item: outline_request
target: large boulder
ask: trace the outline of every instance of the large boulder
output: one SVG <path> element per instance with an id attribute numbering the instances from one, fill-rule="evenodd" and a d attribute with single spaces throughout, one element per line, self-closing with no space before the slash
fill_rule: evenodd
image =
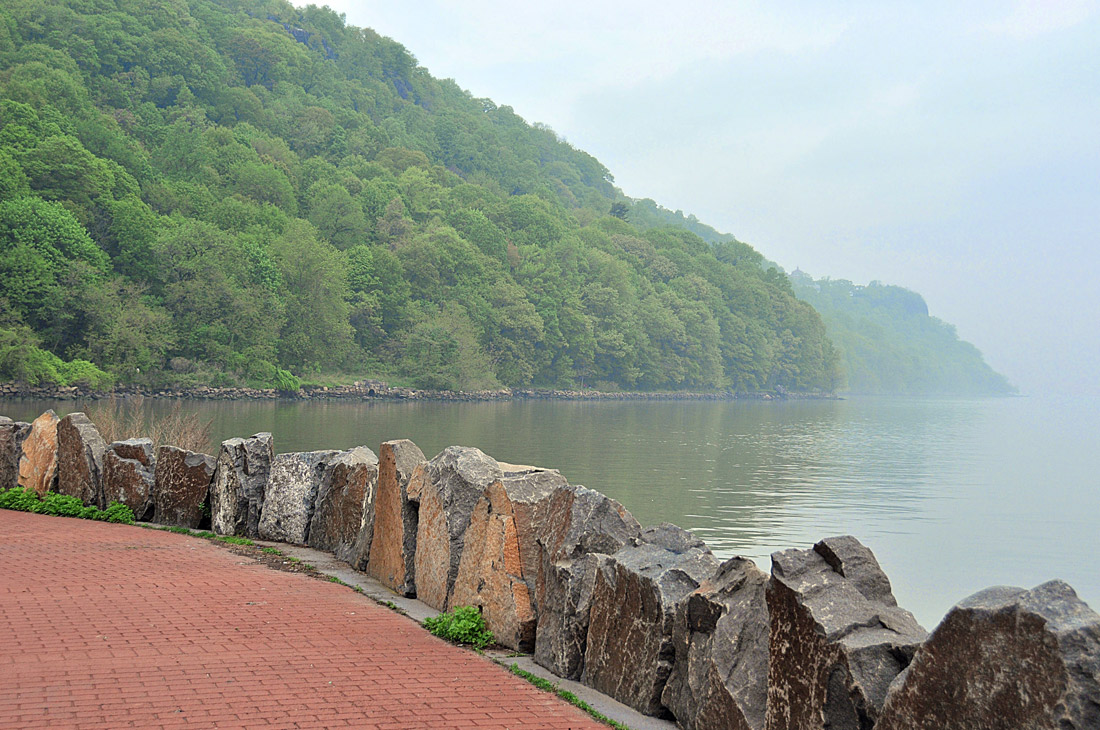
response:
<path id="1" fill-rule="evenodd" d="M 318 489 L 306 543 L 311 547 L 332 553 L 361 571 L 369 558 L 370 543 L 373 536 L 373 504 L 378 475 L 378 458 L 368 447 L 358 447 L 333 455 L 327 463 Z"/>
<path id="2" fill-rule="evenodd" d="M 465 534 L 474 508 L 489 485 L 500 480 L 504 475 L 497 462 L 476 448 L 450 446 L 430 461 L 425 470 L 424 478 L 418 481 L 415 490 L 420 502 L 415 563 L 416 590 L 418 599 L 436 609 L 447 610 L 465 543 Z"/>
<path id="3" fill-rule="evenodd" d="M 84 504 L 101 508 L 105 506 L 102 490 L 103 460 L 107 445 L 94 424 L 80 411 L 63 417 L 57 425 L 57 493 L 79 498 Z"/>
<path id="4" fill-rule="evenodd" d="M 1012 587 L 997 587 L 984 590 L 955 606 L 917 652 L 911 664 L 892 685 L 877 729 L 882 730 L 938 730 L 946 727 L 973 730 L 1012 730 L 1023 728 L 1058 730 L 1094 730 L 1100 727 L 1100 616 L 1083 603 L 1067 583 L 1052 580 L 1031 590 Z"/>
<path id="5" fill-rule="evenodd" d="M 558 471 L 499 463 L 504 476 L 489 485 L 473 510 L 468 528 L 451 599 L 451 606 L 472 605 L 479 607 L 487 627 L 492 631 L 498 643 L 513 649 L 529 652 L 535 648 L 537 613 L 534 597 L 541 564 L 541 549 L 538 539 L 538 530 L 545 529 L 553 494 L 568 484 Z"/>
<path id="6" fill-rule="evenodd" d="M 769 644 L 769 624 L 766 597 L 767 575 L 748 559 L 736 557 L 723 563 L 715 576 L 706 580 L 677 605 L 673 628 L 674 663 L 661 701 L 674 715 L 679 725 L 687 730 L 763 730 L 766 712 Z"/>
<path id="7" fill-rule="evenodd" d="M 822 730 L 826 728 L 868 728 L 874 725 L 881 711 L 890 682 L 907 667 L 926 634 L 909 612 L 897 607 L 888 579 L 871 552 L 853 537 L 834 537 L 821 541 L 809 550 L 790 549 L 772 554 L 772 578 L 766 591 L 771 623 L 767 730 Z"/>
<path id="8" fill-rule="evenodd" d="M 103 457 L 102 491 L 104 506 L 116 501 L 132 509 L 137 520 L 146 520 L 153 512 L 153 493 L 155 478 L 155 455 L 152 441 L 148 437 L 114 442 L 108 447 Z"/>
<path id="9" fill-rule="evenodd" d="M 640 524 L 620 503 L 596 491 L 580 486 L 566 486 L 556 490 L 551 500 L 540 535 L 542 563 L 536 585 L 538 620 L 534 658 L 536 662 L 565 678 L 579 679 L 582 672 L 588 632 L 590 601 L 600 555 L 608 555 L 636 542 L 641 532 Z"/>
<path id="10" fill-rule="evenodd" d="M 7 489 L 18 485 L 19 467 L 22 454 L 22 444 L 29 434 L 31 427 L 29 423 L 12 421 L 9 417 L 0 416 L 0 489 Z"/>
<path id="11" fill-rule="evenodd" d="M 194 528 L 199 527 L 202 521 L 217 463 L 214 457 L 171 446 L 160 446 L 157 451 L 153 497 L 155 508 L 154 520 L 159 523 Z"/>
<path id="12" fill-rule="evenodd" d="M 423 452 L 409 439 L 383 442 L 379 452 L 379 472 L 374 514 L 374 529 L 366 572 L 397 593 L 407 596 L 415 596 L 415 561 L 419 498 L 413 499 L 409 497 L 409 486 L 415 472 L 420 471 L 420 479 L 424 478 L 426 462 Z"/>
<path id="13" fill-rule="evenodd" d="M 21 446 L 22 451 L 18 471 L 18 486 L 32 489 L 40 498 L 54 488 L 56 482 L 57 462 L 57 428 L 59 420 L 53 410 L 47 410 L 32 422 L 30 429 Z"/>
<path id="14" fill-rule="evenodd" d="M 258 529 L 273 453 L 273 436 L 265 431 L 246 439 L 232 438 L 222 443 L 210 492 L 211 525 L 214 532 L 218 534 L 258 537 Z"/>
<path id="15" fill-rule="evenodd" d="M 297 544 L 306 544 L 315 501 L 328 461 L 339 452 L 332 450 L 278 454 L 272 461 L 258 531 L 261 539 Z"/>
<path id="16" fill-rule="evenodd" d="M 662 693 L 671 671 L 673 653 L 672 640 L 673 620 L 677 604 L 717 571 L 719 563 L 703 542 L 679 527 L 667 523 L 643 530 L 638 546 L 626 546 L 597 566 L 591 599 L 590 618 L 582 682 L 646 714 L 658 716 L 668 714 L 661 702 Z"/>

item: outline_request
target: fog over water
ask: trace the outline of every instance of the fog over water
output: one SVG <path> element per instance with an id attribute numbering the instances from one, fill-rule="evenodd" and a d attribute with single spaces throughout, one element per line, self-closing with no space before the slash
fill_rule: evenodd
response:
<path id="1" fill-rule="evenodd" d="M 626 195 L 651 198 L 749 242 L 786 268 L 863 283 L 876 280 L 917 290 L 926 297 L 932 314 L 952 323 L 1024 392 L 1096 393 L 1100 356 L 1100 137 L 1100 10 L 1094 0 L 1028 0 L 964 3 L 933 2 L 910 6 L 863 2 L 838 4 L 701 1 L 683 5 L 615 0 L 605 2 L 507 3 L 496 0 L 335 0 L 329 3 L 353 24 L 369 26 L 405 45 L 431 73 L 514 109 L 528 121 L 545 123 L 608 166 Z"/>

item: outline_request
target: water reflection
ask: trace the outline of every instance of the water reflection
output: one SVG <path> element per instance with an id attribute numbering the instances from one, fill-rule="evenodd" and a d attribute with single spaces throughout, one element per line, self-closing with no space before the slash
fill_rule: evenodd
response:
<path id="1" fill-rule="evenodd" d="M 595 488 L 623 502 L 643 524 L 671 521 L 694 531 L 720 556 L 750 556 L 767 570 L 771 551 L 809 544 L 827 535 L 854 534 L 873 548 L 894 581 L 897 598 L 927 624 L 933 624 L 952 603 L 994 582 L 1031 585 L 1056 576 L 1069 579 L 1094 606 L 1100 596 L 1100 579 L 1091 558 L 1100 548 L 1093 520 L 1100 513 L 1097 409 L 1079 402 L 1054 404 L 1024 399 L 967 401 L 880 398 L 837 401 L 699 403 L 544 402 L 418 403 L 186 402 L 213 422 L 215 440 L 262 431 L 274 432 L 277 451 L 376 446 L 385 439 L 412 438 L 430 457 L 450 444 L 475 445 L 500 460 L 559 468 L 571 482 Z M 52 406 L 60 413 L 80 408 L 78 404 L 7 400 L 0 407 L 6 415 L 27 419 Z M 151 410 L 167 409 L 168 403 L 146 401 Z"/>

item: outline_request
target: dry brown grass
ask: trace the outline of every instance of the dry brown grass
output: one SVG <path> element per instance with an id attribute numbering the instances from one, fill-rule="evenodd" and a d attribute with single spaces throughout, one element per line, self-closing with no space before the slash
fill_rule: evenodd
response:
<path id="1" fill-rule="evenodd" d="M 139 395 L 122 398 L 113 397 L 96 402 L 87 408 L 87 416 L 95 424 L 101 435 L 107 443 L 134 438 L 150 438 L 156 446 L 169 445 L 197 452 L 207 452 L 211 445 L 212 420 L 203 421 L 195 412 L 184 413 L 181 401 L 175 400 L 166 414 L 155 414 L 145 407 L 144 398 Z"/>

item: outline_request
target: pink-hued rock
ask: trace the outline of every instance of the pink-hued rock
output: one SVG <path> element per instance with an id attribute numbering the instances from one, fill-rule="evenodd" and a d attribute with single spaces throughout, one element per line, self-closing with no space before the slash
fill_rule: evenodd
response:
<path id="1" fill-rule="evenodd" d="M 411 498 L 409 494 L 410 483 L 418 470 L 423 474 L 427 463 L 421 450 L 411 441 L 404 439 L 384 442 L 379 452 L 379 472 L 374 514 L 374 527 L 367 573 L 394 591 L 406 596 L 415 595 L 415 560 L 419 502 L 419 497 Z"/>
<path id="2" fill-rule="evenodd" d="M 30 431 L 30 424 L 23 422 L 16 422 L 7 417 L 0 416 L 0 489 L 7 489 L 18 485 L 19 465 L 22 454 L 22 445 Z"/>
<path id="3" fill-rule="evenodd" d="M 465 535 L 473 509 L 489 485 L 501 479 L 503 474 L 497 462 L 476 448 L 451 446 L 428 462 L 423 478 L 410 485 L 410 492 L 419 496 L 420 505 L 416 546 L 415 577 L 418 600 L 440 610 L 447 610 L 465 543 Z"/>
<path id="4" fill-rule="evenodd" d="M 86 505 L 105 507 L 102 489 L 103 461 L 107 445 L 95 426 L 84 413 L 76 412 L 61 418 L 57 428 L 58 459 L 57 478 L 57 493 L 79 498 Z"/>
<path id="5" fill-rule="evenodd" d="M 662 695 L 662 702 L 685 730 L 762 730 L 765 722 L 769 657 L 769 618 L 765 595 L 768 576 L 749 559 L 735 557 L 723 563 L 716 575 L 708 579 L 677 605 L 672 634 L 675 656 L 671 674 Z"/>
<path id="6" fill-rule="evenodd" d="M 888 579 L 869 549 L 850 536 L 823 539 L 810 550 L 790 549 L 772 554 L 772 576 L 766 592 L 770 621 L 767 730 L 816 730 L 872 727 L 878 719 L 890 684 L 909 663 L 926 634 L 909 612 L 897 607 Z"/>
<path id="7" fill-rule="evenodd" d="M 535 644 L 537 616 L 534 594 L 541 561 L 541 548 L 538 542 L 538 530 L 547 528 L 546 521 L 554 492 L 568 484 L 558 471 L 517 466 L 502 463 L 503 478 L 488 486 L 472 513 L 450 603 L 454 606 L 473 605 L 480 608 L 486 624 L 499 644 L 522 651 L 532 651 Z"/>
<path id="8" fill-rule="evenodd" d="M 1062 581 L 1051 581 L 1031 590 L 999 586 L 982 591 L 956 605 L 917 651 L 910 666 L 892 683 L 876 730 L 938 730 L 946 728 L 993 730 L 1040 729 L 1059 730 L 1094 730 L 1100 727 L 1100 616 L 1079 599 L 1071 587 Z"/>
<path id="9" fill-rule="evenodd" d="M 333 553 L 339 559 L 345 561 L 361 571 L 369 559 L 370 545 L 373 535 L 374 496 L 378 477 L 378 458 L 368 447 L 357 447 L 348 451 L 338 453 L 328 461 L 317 495 L 308 535 L 307 544 L 311 547 Z"/>
<path id="10" fill-rule="evenodd" d="M 18 483 L 20 487 L 33 489 L 40 498 L 55 487 L 56 479 L 58 450 L 57 445 L 57 428 L 59 420 L 54 411 L 48 410 L 32 422 L 30 430 L 22 445 L 22 452 L 19 465 Z"/>
<path id="11" fill-rule="evenodd" d="M 542 559 L 535 588 L 538 622 L 534 658 L 537 663 L 568 679 L 579 679 L 582 672 L 589 628 L 590 602 L 597 566 L 602 558 L 636 542 L 641 532 L 640 524 L 620 503 L 596 491 L 580 486 L 566 486 L 555 490 L 539 536 Z"/>
<path id="12" fill-rule="evenodd" d="M 643 530 L 638 545 L 625 547 L 610 557 L 601 557 L 595 573 L 582 682 L 646 714 L 658 716 L 667 713 L 660 699 L 671 671 L 674 652 L 672 644 L 673 620 L 678 603 L 716 573 L 719 563 L 702 541 L 678 527 L 667 523 Z"/>
<path id="13" fill-rule="evenodd" d="M 210 490 L 211 523 L 213 531 L 218 534 L 257 537 L 259 523 L 273 454 L 273 436 L 264 431 L 247 439 L 233 438 L 222 443 L 214 478 Z"/>
<path id="14" fill-rule="evenodd" d="M 130 507 L 138 521 L 144 521 L 153 511 L 153 492 L 155 477 L 155 458 L 152 440 L 145 438 L 113 442 L 103 455 L 102 493 L 104 506 L 117 502 Z"/>
<path id="15" fill-rule="evenodd" d="M 161 446 L 157 451 L 153 496 L 155 507 L 154 520 L 159 523 L 194 528 L 199 527 L 204 517 L 204 510 L 216 467 L 216 460 L 210 455 L 197 453 L 171 446 Z"/>

